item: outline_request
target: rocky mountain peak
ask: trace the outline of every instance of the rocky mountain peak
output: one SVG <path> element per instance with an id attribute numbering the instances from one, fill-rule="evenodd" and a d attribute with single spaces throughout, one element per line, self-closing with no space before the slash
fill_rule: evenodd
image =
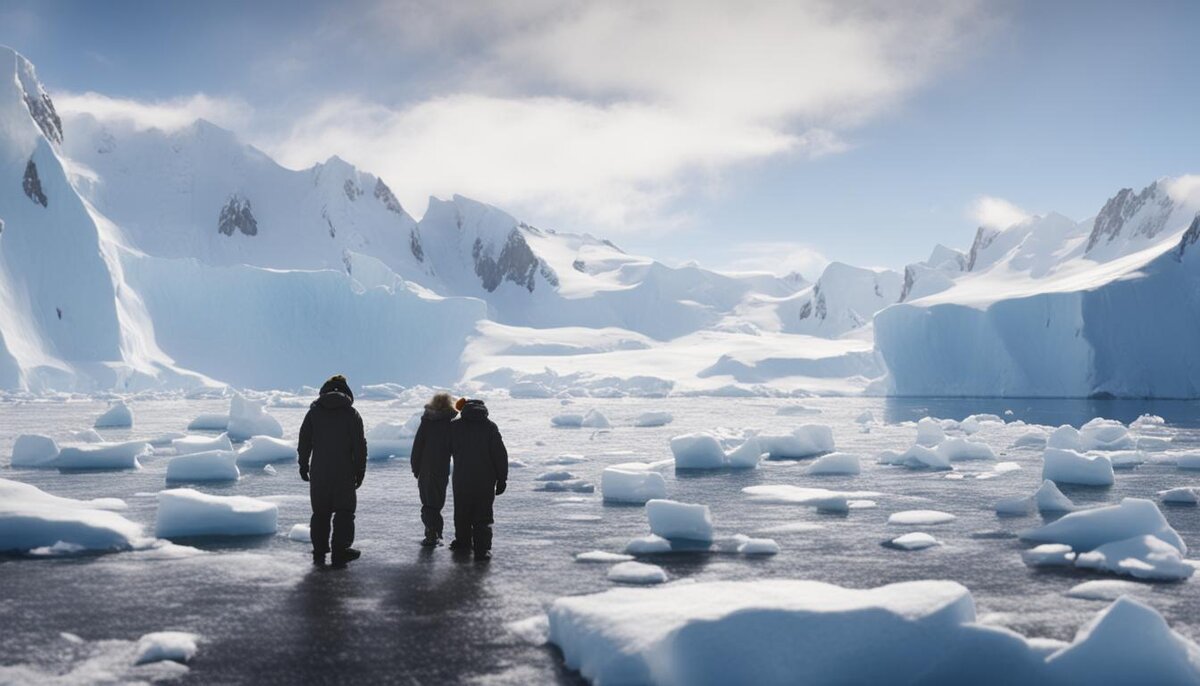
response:
<path id="1" fill-rule="evenodd" d="M 1122 235 L 1127 239 L 1136 236 L 1153 237 L 1163 230 L 1167 220 L 1174 208 L 1174 202 L 1157 181 L 1135 194 L 1131 188 L 1124 188 L 1106 202 L 1094 222 L 1086 247 L 1089 252 L 1102 241 L 1107 243 Z"/>
<path id="2" fill-rule="evenodd" d="M 36 165 L 32 158 L 27 163 L 23 178 L 22 187 L 25 194 L 32 201 L 44 207 L 48 207 L 48 201 L 47 197 L 43 191 Z"/>
<path id="3" fill-rule="evenodd" d="M 390 211 L 399 215 L 403 215 L 404 211 L 400 203 L 392 191 L 382 179 L 378 177 L 374 190 L 374 197 L 380 201 Z"/>
<path id="4" fill-rule="evenodd" d="M 56 144 L 63 143 L 63 132 L 62 123 L 51 99 L 37 78 L 34 67 L 26 58 L 15 52 L 10 53 L 15 56 L 17 82 L 22 91 L 23 100 L 31 116 L 47 139 Z"/>
<path id="5" fill-rule="evenodd" d="M 999 231 L 980 226 L 977 231 L 968 255 L 966 270 L 973 271 L 981 251 L 989 247 L 1000 233 Z"/>
<path id="6" fill-rule="evenodd" d="M 243 234 L 249 236 L 257 235 L 257 221 L 253 215 L 250 200 L 235 192 L 222 209 L 218 221 L 218 232 L 227 236 L 232 236 L 235 231 L 239 231 Z"/>

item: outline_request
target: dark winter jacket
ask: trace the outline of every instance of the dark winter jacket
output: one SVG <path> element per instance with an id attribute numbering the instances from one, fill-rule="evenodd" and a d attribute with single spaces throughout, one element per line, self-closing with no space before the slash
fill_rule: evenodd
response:
<path id="1" fill-rule="evenodd" d="M 491 493 L 497 481 L 506 481 L 508 473 L 508 455 L 497 425 L 488 418 L 488 410 L 481 400 L 469 400 L 463 408 L 460 417 L 450 422 L 450 447 L 454 465 L 453 478 L 455 493 Z"/>
<path id="2" fill-rule="evenodd" d="M 424 473 L 449 475 L 451 456 L 450 449 L 450 430 L 451 422 L 458 413 L 453 410 L 432 410 L 427 405 L 414 439 L 410 459 L 410 466 L 415 477 Z"/>
<path id="3" fill-rule="evenodd" d="M 365 477 L 367 449 L 362 418 L 353 406 L 353 396 L 349 388 L 342 384 L 332 385 L 327 383 L 322 389 L 320 397 L 312 403 L 300 429 L 298 445 L 298 459 L 301 471 L 308 471 L 310 479 L 310 492 L 314 510 L 331 511 L 341 509 L 353 510 L 355 503 L 355 490 Z"/>

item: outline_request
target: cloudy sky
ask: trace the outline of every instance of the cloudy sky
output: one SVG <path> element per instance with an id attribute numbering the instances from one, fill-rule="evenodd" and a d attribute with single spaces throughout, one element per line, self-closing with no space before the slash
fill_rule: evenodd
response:
<path id="1" fill-rule="evenodd" d="M 1200 93 L 1194 28 L 1200 25 L 1200 3 L 1028 2 L 917 1 L 607 0 L 280 2 L 0 2 L 0 40 L 33 60 L 60 109 L 135 120 L 140 126 L 180 127 L 201 116 L 233 130 L 289 167 L 304 167 L 335 154 L 385 178 L 412 214 L 421 215 L 428 195 L 464 194 L 502 207 L 535 225 L 603 234 L 629 249 L 676 263 L 694 259 L 707 266 L 815 273 L 828 260 L 894 267 L 925 257 L 936 241 L 963 248 L 977 227 L 1053 210 L 1084 220 L 1121 186 L 1141 187 L 1156 178 L 1200 171 Z"/>

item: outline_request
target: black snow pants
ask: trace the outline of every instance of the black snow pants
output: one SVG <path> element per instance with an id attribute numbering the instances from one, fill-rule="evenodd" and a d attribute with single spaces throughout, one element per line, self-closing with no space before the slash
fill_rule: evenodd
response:
<path id="1" fill-rule="evenodd" d="M 456 486 L 454 493 L 454 513 L 455 541 L 470 544 L 475 552 L 490 551 L 492 544 L 493 506 L 495 498 L 494 491 L 490 489 L 482 491 L 478 488 L 460 488 Z"/>
<path id="2" fill-rule="evenodd" d="M 427 532 L 432 532 L 441 538 L 444 528 L 444 520 L 442 514 L 442 510 L 445 504 L 447 488 L 449 480 L 449 472 L 432 469 L 424 469 L 420 475 L 418 481 L 418 487 L 421 504 L 421 520 Z"/>

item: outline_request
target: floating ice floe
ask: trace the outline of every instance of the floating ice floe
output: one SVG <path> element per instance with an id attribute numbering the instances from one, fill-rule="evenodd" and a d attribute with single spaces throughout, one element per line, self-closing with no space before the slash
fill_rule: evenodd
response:
<path id="1" fill-rule="evenodd" d="M 911 469 L 951 470 L 953 468 L 948 459 L 934 450 L 921 445 L 914 445 L 903 453 L 887 450 L 880 453 L 878 463 L 888 465 L 901 466 Z"/>
<path id="2" fill-rule="evenodd" d="M 1142 535 L 1101 545 L 1090 551 L 1078 553 L 1075 560 L 1075 567 L 1100 570 L 1147 580 L 1180 580 L 1190 578 L 1196 569 L 1184 560 L 1179 549 L 1153 535 Z"/>
<path id="3" fill-rule="evenodd" d="M 660 566 L 634 561 L 624 561 L 616 564 L 607 571 L 607 578 L 614 582 L 639 585 L 652 585 L 667 582 L 667 573 Z"/>
<path id="4" fill-rule="evenodd" d="M 261 435 L 250 438 L 237 453 L 237 464 L 251 466 L 269 465 L 276 462 L 293 461 L 297 459 L 297 449 L 295 444 L 286 440 Z"/>
<path id="5" fill-rule="evenodd" d="M 976 433 L 984 428 L 988 425 L 1004 425 L 1004 420 L 1000 416 L 993 414 L 974 414 L 967 417 L 959 423 L 959 429 L 968 435 Z"/>
<path id="6" fill-rule="evenodd" d="M 153 452 L 153 448 L 148 443 L 135 441 L 124 443 L 104 443 L 62 447 L 56 457 L 48 466 L 66 471 L 117 470 L 140 469 L 139 458 L 149 457 Z"/>
<path id="7" fill-rule="evenodd" d="M 747 556 L 766 556 L 775 555 L 780 552 L 780 546 L 774 539 L 766 538 L 755 538 L 742 535 L 737 535 L 736 553 Z"/>
<path id="8" fill-rule="evenodd" d="M 583 479 L 573 479 L 546 481 L 542 482 L 534 489 L 538 491 L 557 492 L 594 493 L 595 489 L 594 484 Z"/>
<path id="9" fill-rule="evenodd" d="M 805 416 L 818 415 L 823 413 L 818 409 L 797 404 L 790 404 L 779 407 L 776 411 L 776 416 Z"/>
<path id="10" fill-rule="evenodd" d="M 672 551 L 672 545 L 670 541 L 665 538 L 654 534 L 633 538 L 625 547 L 625 553 L 632 555 L 641 555 L 667 553 Z"/>
<path id="11" fill-rule="evenodd" d="M 535 481 L 564 481 L 571 480 L 576 478 L 574 474 L 565 470 L 557 470 L 555 471 L 545 472 L 535 477 Z"/>
<path id="12" fill-rule="evenodd" d="M 946 438 L 945 433 L 941 424 L 937 419 L 930 417 L 924 417 L 917 422 L 917 435 L 916 444 L 928 447 L 935 446 Z"/>
<path id="13" fill-rule="evenodd" d="M 216 437 L 202 436 L 187 436 L 172 440 L 171 445 L 177 455 L 182 455 L 220 450 L 225 451 L 233 451 L 233 445 L 227 433 L 223 433 Z"/>
<path id="14" fill-rule="evenodd" d="M 1033 495 L 1021 498 L 1011 498 L 1000 501 L 996 506 L 996 512 L 1000 515 L 1018 516 L 1029 515 L 1035 512 L 1068 512 L 1076 509 L 1072 501 L 1059 490 L 1053 481 L 1044 479 L 1043 483 Z"/>
<path id="15" fill-rule="evenodd" d="M 240 478 L 240 471 L 237 465 L 237 455 L 231 450 L 214 450 L 209 451 L 183 454 L 170 459 L 167 465 L 166 478 L 167 482 L 235 481 Z"/>
<path id="16" fill-rule="evenodd" d="M 1131 581 L 1121 580 L 1100 579 L 1083 582 L 1073 587 L 1066 592 L 1067 597 L 1089 600 L 1115 601 L 1122 596 L 1133 596 L 1146 593 L 1150 587 L 1149 585 Z"/>
<path id="17" fill-rule="evenodd" d="M 947 439 L 938 444 L 934 451 L 947 462 L 967 460 L 995 460 L 996 456 L 990 446 L 983 443 L 955 437 Z"/>
<path id="18" fill-rule="evenodd" d="M 1174 459 L 1176 465 L 1179 469 L 1190 470 L 1200 470 L 1200 453 L 1186 453 L 1177 455 Z"/>
<path id="19" fill-rule="evenodd" d="M 584 419 L 584 415 L 579 413 L 562 413 L 551 417 L 551 426 L 569 428 L 577 428 L 582 427 Z"/>
<path id="20" fill-rule="evenodd" d="M 94 425 L 95 428 L 129 428 L 133 426 L 133 415 L 129 406 L 123 401 L 116 401 L 109 406 L 107 410 L 96 419 Z"/>
<path id="21" fill-rule="evenodd" d="M 577 554 L 574 558 L 577 562 L 598 563 L 615 563 L 619 562 L 630 561 L 634 559 L 633 555 L 596 550 Z"/>
<path id="22" fill-rule="evenodd" d="M 580 425 L 587 428 L 606 429 L 611 428 L 611 424 L 607 417 L 598 410 L 592 409 L 584 415 Z"/>
<path id="23" fill-rule="evenodd" d="M 657 472 L 646 469 L 632 469 L 615 466 L 604 469 L 601 476 L 601 490 L 604 501 L 643 504 L 651 499 L 666 499 L 666 482 L 664 477 Z"/>
<path id="24" fill-rule="evenodd" d="M 1028 567 L 1068 567 L 1073 566 L 1076 555 L 1070 546 L 1065 544 L 1052 543 L 1038 545 L 1022 552 L 1022 560 Z"/>
<path id="25" fill-rule="evenodd" d="M 295 542 L 307 543 L 311 541 L 310 526 L 303 524 L 294 524 L 288 534 L 288 539 Z"/>
<path id="26" fill-rule="evenodd" d="M 891 545 L 897 548 L 905 550 L 919 550 L 931 547 L 940 546 L 941 542 L 931 535 L 924 532 L 910 532 L 893 539 L 890 541 Z"/>
<path id="27" fill-rule="evenodd" d="M 1158 493 L 1162 502 L 1180 505 L 1193 505 L 1200 504 L 1200 487 L 1177 487 L 1164 490 Z"/>
<path id="28" fill-rule="evenodd" d="M 875 497 L 883 494 L 871 491 L 836 491 L 820 488 L 810 488 L 787 485 L 760 485 L 747 487 L 741 490 L 757 502 L 776 504 L 791 504 L 815 507 L 819 512 L 836 513 L 846 513 L 856 505 L 867 502 L 860 499 Z"/>
<path id="29" fill-rule="evenodd" d="M 829 426 L 818 424 L 805 424 L 786 434 L 759 434 L 757 438 L 762 451 L 768 454 L 770 459 L 801 459 L 835 451 L 835 444 L 832 430 Z"/>
<path id="30" fill-rule="evenodd" d="M 1113 484 L 1115 479 L 1111 460 L 1106 455 L 1088 455 L 1069 449 L 1048 447 L 1043 454 L 1043 478 L 1060 483 L 1099 486 L 1108 486 Z"/>
<path id="31" fill-rule="evenodd" d="M 805 473 L 809 475 L 858 475 L 861 471 L 860 461 L 857 455 L 839 452 L 823 455 L 806 468 Z"/>
<path id="32" fill-rule="evenodd" d="M 719 440 L 714 434 L 707 431 L 673 437 L 670 442 L 676 470 L 695 470 L 733 468 L 756 468 L 764 450 L 760 441 L 755 437 L 748 438 L 738 447 L 728 452 L 723 449 Z"/>
<path id="33" fill-rule="evenodd" d="M 550 459 L 545 462 L 546 465 L 568 465 L 586 462 L 588 458 L 582 455 L 574 454 L 563 454 Z"/>
<path id="34" fill-rule="evenodd" d="M 660 411 L 649 411 L 642 413 L 635 418 L 634 426 L 644 428 L 665 426 L 673 421 L 673 416 L 670 412 Z"/>
<path id="35" fill-rule="evenodd" d="M 189 488 L 162 490 L 158 495 L 158 509 L 156 523 L 157 535 L 164 538 L 196 536 L 233 536 L 274 534 L 277 528 L 278 507 L 275 503 L 243 496 L 220 496 L 203 493 Z"/>
<path id="36" fill-rule="evenodd" d="M 142 526 L 110 510 L 124 502 L 114 499 L 103 499 L 95 501 L 83 501 L 54 496 L 28 484 L 0 478 L 0 551 L 26 552 L 40 548 L 53 549 L 56 545 L 58 551 L 69 552 L 85 550 L 127 550 L 148 542 L 143 536 Z"/>
<path id="37" fill-rule="evenodd" d="M 199 431 L 204 430 L 223 431 L 227 430 L 230 418 L 228 414 L 213 414 L 202 414 L 198 416 L 189 423 L 186 428 L 190 431 Z"/>
<path id="38" fill-rule="evenodd" d="M 94 429 L 89 428 L 69 433 L 69 439 L 76 442 L 93 443 L 103 442 L 103 437 Z"/>
<path id="39" fill-rule="evenodd" d="M 678 540 L 704 542 L 711 542 L 713 538 L 713 523 L 709 509 L 706 505 L 692 504 L 662 499 L 652 499 L 646 503 L 646 512 L 652 534 L 668 540 Z"/>
<path id="40" fill-rule="evenodd" d="M 1023 434 L 1013 441 L 1012 447 L 1017 448 L 1027 448 L 1044 449 L 1047 444 L 1047 435 L 1044 431 L 1036 430 L 1032 430 Z"/>
<path id="41" fill-rule="evenodd" d="M 164 631 L 146 634 L 139 639 L 134 649 L 134 664 L 140 665 L 164 661 L 171 661 L 185 663 L 189 661 L 194 657 L 198 650 L 197 644 L 198 638 L 195 634 L 177 631 Z"/>
<path id="42" fill-rule="evenodd" d="M 13 445 L 10 465 L 14 468 L 34 468 L 51 467 L 53 460 L 59 455 L 59 446 L 53 439 L 47 436 L 35 434 L 23 434 L 18 436 Z"/>
<path id="43" fill-rule="evenodd" d="M 1082 426 L 1079 431 L 1080 437 L 1086 450 L 1131 450 L 1136 448 L 1136 440 L 1130 434 L 1127 428 L 1118 421 L 1095 418 Z"/>
<path id="44" fill-rule="evenodd" d="M 1173 440 L 1167 437 L 1147 436 L 1137 436 L 1136 443 L 1136 450 L 1140 452 L 1161 452 L 1169 450 L 1173 444 Z"/>
<path id="45" fill-rule="evenodd" d="M 404 422 L 385 421 L 378 424 L 368 431 L 366 438 L 368 446 L 368 460 L 381 460 L 396 457 L 410 457 L 413 440 L 420 423 L 422 413 L 418 412 L 413 414 Z"/>
<path id="46" fill-rule="evenodd" d="M 1132 469 L 1147 462 L 1145 454 L 1140 451 L 1134 450 L 1119 450 L 1105 453 L 1105 456 L 1109 458 L 1114 470 L 1121 469 Z"/>
<path id="47" fill-rule="evenodd" d="M 1200 647 L 1171 630 L 1153 609 L 1127 598 L 1116 601 L 1079 632 L 1071 644 L 1046 650 L 1041 644 L 1013 632 L 976 623 L 975 602 L 965 587 L 950 581 L 917 581 L 859 590 L 811 581 L 773 579 L 665 585 L 649 589 L 617 588 L 597 594 L 557 598 L 549 609 L 549 640 L 561 649 L 567 666 L 595 684 L 711 684 L 956 683 L 1157 683 L 1186 684 L 1200 680 Z"/>
<path id="48" fill-rule="evenodd" d="M 1166 521 L 1158 507 L 1152 501 L 1127 497 L 1118 505 L 1073 512 L 1056 521 L 1020 535 L 1024 541 L 1047 542 L 1070 546 L 1076 567 L 1089 568 L 1151 580 L 1168 580 L 1189 578 L 1196 569 L 1182 558 L 1188 551 L 1181 537 Z"/>
<path id="49" fill-rule="evenodd" d="M 894 513 L 889 516 L 887 524 L 891 525 L 910 526 L 933 525 L 946 523 L 956 520 L 956 515 L 936 510 L 909 510 Z"/>
<path id="50" fill-rule="evenodd" d="M 231 399 L 229 418 L 227 429 L 230 438 L 234 441 L 244 441 L 256 435 L 264 435 L 276 438 L 282 438 L 283 434 L 282 426 L 276 419 L 265 411 L 263 401 L 250 400 L 235 392 Z"/>

